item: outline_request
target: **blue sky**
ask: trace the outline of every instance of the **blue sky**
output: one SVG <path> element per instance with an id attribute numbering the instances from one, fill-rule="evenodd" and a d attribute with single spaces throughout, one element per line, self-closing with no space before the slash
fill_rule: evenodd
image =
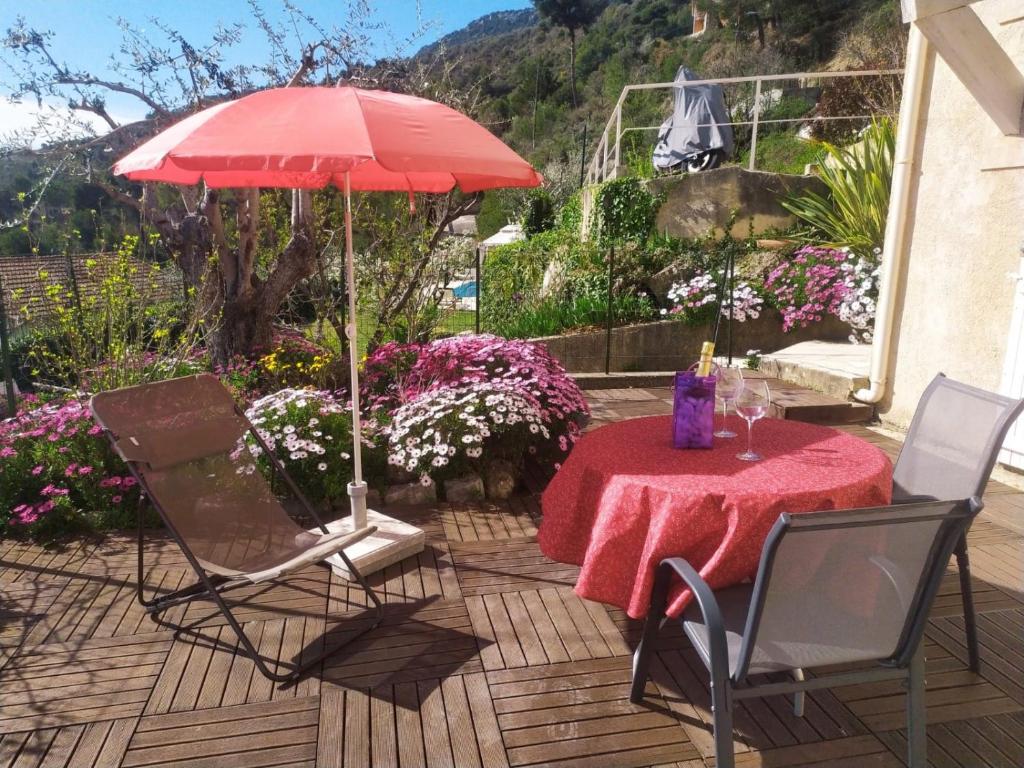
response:
<path id="1" fill-rule="evenodd" d="M 242 21 L 248 27 L 236 49 L 239 60 L 252 59 L 251 53 L 265 50 L 262 34 L 251 17 L 245 0 L 97 0 L 0 0 L 0 29 L 6 30 L 19 14 L 33 27 L 54 31 L 53 49 L 72 67 L 95 68 L 117 50 L 121 34 L 113 21 L 119 16 L 144 29 L 153 27 L 148 18 L 155 17 L 182 31 L 191 42 L 207 40 L 219 21 L 227 23 Z M 374 33 L 373 54 L 377 56 L 394 53 L 396 42 L 408 38 L 424 23 L 431 25 L 422 43 L 430 42 L 492 11 L 530 7 L 530 0 L 420 0 L 370 0 L 378 18 L 388 26 L 388 32 Z M 343 24 L 348 12 L 346 0 L 296 0 L 297 4 L 327 27 Z M 27 105 L 13 106 L 0 97 L 0 132 L 27 118 L 34 107 Z M 132 118 L 135 107 L 132 101 L 112 98 L 110 102 L 111 112 Z M 283 17 L 280 0 L 260 0 L 270 19 Z"/>

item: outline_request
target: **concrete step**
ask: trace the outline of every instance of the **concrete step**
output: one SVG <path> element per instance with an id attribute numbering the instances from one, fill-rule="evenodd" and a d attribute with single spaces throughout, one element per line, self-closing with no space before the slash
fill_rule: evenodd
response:
<path id="1" fill-rule="evenodd" d="M 814 341 L 800 343 L 763 356 L 758 369 L 765 374 L 841 400 L 850 400 L 855 391 L 868 385 L 871 347 L 867 345 Z"/>

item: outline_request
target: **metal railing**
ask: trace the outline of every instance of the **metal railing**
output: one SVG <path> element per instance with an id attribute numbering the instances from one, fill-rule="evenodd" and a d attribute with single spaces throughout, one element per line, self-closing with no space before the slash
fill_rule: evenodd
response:
<path id="1" fill-rule="evenodd" d="M 825 116 L 803 116 L 791 118 L 762 119 L 765 83 L 796 81 L 803 83 L 841 78 L 859 78 L 901 76 L 903 69 L 882 69 L 833 72 L 808 72 L 695 80 L 685 82 L 686 87 L 715 84 L 723 86 L 753 85 L 753 95 L 749 119 L 729 122 L 731 126 L 751 126 L 749 170 L 755 170 L 758 134 L 761 127 L 767 125 L 798 124 L 813 121 L 818 122 L 868 120 L 875 116 L 871 114 Z M 632 132 L 657 131 L 661 125 L 623 127 L 623 111 L 630 94 L 635 92 L 673 89 L 681 86 L 679 82 L 629 84 L 624 87 L 603 130 L 599 141 L 586 173 L 586 185 L 593 185 L 618 177 L 622 166 L 623 137 Z"/>

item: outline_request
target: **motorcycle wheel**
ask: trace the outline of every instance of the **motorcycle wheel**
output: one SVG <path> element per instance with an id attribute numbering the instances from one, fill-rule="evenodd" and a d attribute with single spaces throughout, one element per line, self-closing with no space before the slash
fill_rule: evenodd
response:
<path id="1" fill-rule="evenodd" d="M 720 166 L 722 158 L 722 153 L 716 149 L 698 153 L 685 161 L 685 168 L 687 172 L 692 173 L 713 169 Z"/>

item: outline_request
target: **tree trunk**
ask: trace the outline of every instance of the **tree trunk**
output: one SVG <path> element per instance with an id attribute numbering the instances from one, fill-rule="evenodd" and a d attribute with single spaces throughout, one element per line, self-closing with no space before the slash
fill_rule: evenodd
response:
<path id="1" fill-rule="evenodd" d="M 157 229 L 181 269 L 192 306 L 192 314 L 199 322 L 214 364 L 224 366 L 236 355 L 250 356 L 271 346 L 274 320 L 290 291 L 303 279 L 313 274 L 316 266 L 316 249 L 311 227 L 313 210 L 309 191 L 293 192 L 290 240 L 278 257 L 270 274 L 263 281 L 255 274 L 256 240 L 259 229 L 259 190 L 237 190 L 235 194 L 237 245 L 229 244 L 221 211 L 220 191 L 208 188 L 198 203 L 190 190 L 183 190 L 184 213 L 158 208 L 145 192 L 142 206 L 147 218 Z"/>
<path id="2" fill-rule="evenodd" d="M 253 271 L 255 259 L 255 240 L 258 230 L 258 190 L 247 190 L 239 193 L 237 208 L 239 243 L 236 248 L 227 248 L 223 235 L 223 225 L 218 215 L 211 215 L 210 220 L 214 233 L 214 242 L 218 244 L 218 270 L 207 278 L 215 280 L 220 298 L 219 316 L 209 332 L 208 345 L 215 364 L 224 365 L 235 355 L 250 356 L 254 353 L 270 349 L 273 339 L 273 325 L 282 305 L 294 287 L 302 280 L 312 275 L 316 268 L 316 248 L 312 233 L 312 198 L 309 190 L 293 190 L 291 226 L 291 238 L 277 259 L 273 269 L 265 280 L 260 280 Z"/>
<path id="3" fill-rule="evenodd" d="M 225 301 L 217 324 L 208 336 L 208 348 L 215 365 L 227 365 L 236 354 L 249 356 L 260 351 L 270 351 L 273 340 L 273 324 L 278 308 L 271 306 L 264 300 Z"/>
<path id="4" fill-rule="evenodd" d="M 570 85 L 573 108 L 577 109 L 576 74 L 576 55 L 575 32 L 575 28 L 569 28 L 570 42 Z"/>

